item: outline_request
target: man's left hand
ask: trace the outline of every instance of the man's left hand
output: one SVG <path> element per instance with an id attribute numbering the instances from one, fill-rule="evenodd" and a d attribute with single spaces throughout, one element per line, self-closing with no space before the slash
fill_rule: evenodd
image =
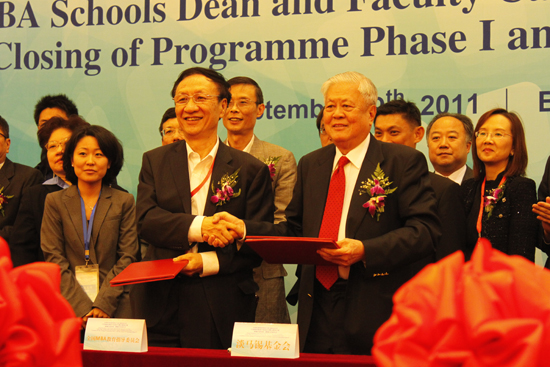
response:
<path id="1" fill-rule="evenodd" d="M 189 263 L 181 271 L 181 273 L 188 276 L 192 276 L 198 273 L 198 274 L 202 273 L 203 267 L 202 256 L 197 253 L 188 253 L 177 257 L 172 260 L 176 262 L 184 260 L 189 260 Z"/>
<path id="2" fill-rule="evenodd" d="M 345 238 L 337 242 L 339 249 L 331 249 L 323 248 L 317 251 L 322 258 L 338 265 L 345 266 L 350 266 L 359 261 L 363 260 L 365 255 L 364 246 L 362 242 L 354 239 Z"/>

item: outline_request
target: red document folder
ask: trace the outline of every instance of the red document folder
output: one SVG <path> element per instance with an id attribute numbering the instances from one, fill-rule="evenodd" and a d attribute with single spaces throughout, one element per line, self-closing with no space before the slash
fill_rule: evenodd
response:
<path id="1" fill-rule="evenodd" d="M 145 261 L 132 263 L 110 281 L 112 287 L 141 283 L 150 282 L 173 279 L 188 263 L 188 260 L 174 262 L 173 259 L 163 259 L 165 260 Z"/>
<path id="2" fill-rule="evenodd" d="M 251 248 L 267 262 L 273 264 L 304 264 L 327 265 L 336 265 L 327 261 L 317 254 L 317 249 L 326 248 L 336 249 L 339 247 L 334 240 L 330 239 L 295 237 L 275 237 L 247 236 L 245 242 Z"/>

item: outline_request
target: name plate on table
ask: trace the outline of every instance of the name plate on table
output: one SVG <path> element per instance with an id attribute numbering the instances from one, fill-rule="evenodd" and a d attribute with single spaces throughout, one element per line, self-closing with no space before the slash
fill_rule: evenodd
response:
<path id="1" fill-rule="evenodd" d="M 236 322 L 234 326 L 231 349 L 231 356 L 265 357 L 266 358 L 299 358 L 299 348 L 298 325 L 294 324 L 249 323 L 244 323 Z"/>
<path id="2" fill-rule="evenodd" d="M 86 327 L 83 350 L 90 350 L 112 351 L 125 352 L 148 352 L 148 344 L 145 320 L 141 319 L 127 319 L 105 318 L 89 318 Z"/>

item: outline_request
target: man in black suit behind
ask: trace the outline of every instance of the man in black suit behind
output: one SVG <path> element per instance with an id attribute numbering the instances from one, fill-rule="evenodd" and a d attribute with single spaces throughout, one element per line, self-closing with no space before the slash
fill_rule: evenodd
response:
<path id="1" fill-rule="evenodd" d="M 456 251 L 466 249 L 466 218 L 460 192 L 460 186 L 448 178 L 430 172 L 429 177 L 436 196 L 437 210 L 442 228 L 442 236 L 436 247 L 435 257 L 429 262 L 435 262 Z M 375 120 L 375 136 L 377 140 L 409 146 L 416 149 L 416 144 L 424 138 L 424 129 L 422 125 L 420 109 L 412 102 L 398 99 L 386 103 L 379 107 Z M 420 268 L 427 263 L 419 263 Z"/>
<path id="2" fill-rule="evenodd" d="M 446 177 L 454 181 L 460 185 L 466 180 L 474 178 L 473 170 L 466 163 L 474 135 L 474 127 L 470 118 L 464 114 L 443 112 L 435 116 L 429 123 L 427 127 L 427 142 L 429 150 L 429 158 L 434 168 L 436 174 Z"/>
<path id="3" fill-rule="evenodd" d="M 42 182 L 43 177 L 40 171 L 24 165 L 12 162 L 7 156 L 11 143 L 9 135 L 9 126 L 6 120 L 0 116 L 0 235 L 9 243 L 14 224 L 16 219 L 23 190 L 31 186 Z"/>
<path id="4" fill-rule="evenodd" d="M 150 345 L 196 348 L 226 349 L 230 346 L 234 321 L 254 322 L 257 286 L 253 280 L 253 268 L 260 265 L 261 258 L 245 245 L 233 241 L 236 233 L 228 231 L 233 225 L 221 223 L 214 225 L 210 216 L 218 211 L 225 210 L 237 216 L 253 220 L 273 221 L 273 197 L 268 166 L 248 154 L 231 148 L 220 142 L 217 133 L 218 120 L 223 117 L 230 97 L 227 83 L 221 74 L 209 69 L 191 68 L 181 73 L 172 90 L 177 118 L 185 139 L 145 153 L 139 180 L 137 202 L 138 233 L 150 244 L 144 260 L 172 259 L 190 261 L 179 276 L 173 280 L 136 285 L 131 294 L 135 317 L 146 319 Z M 214 248 L 202 242 L 203 235 L 215 235 L 223 238 L 225 247 Z"/>
<path id="5" fill-rule="evenodd" d="M 334 143 L 304 156 L 298 165 L 298 176 L 292 199 L 286 211 L 287 221 L 276 225 L 232 218 L 226 214 L 216 214 L 214 220 L 230 220 L 237 225 L 237 231 L 242 233 L 246 224 L 246 235 L 278 235 L 318 237 L 323 219 L 331 178 L 342 155 L 351 161 L 343 167 L 346 179 L 342 213 L 339 219 L 338 244 L 341 248 L 320 250 L 321 257 L 339 266 L 337 282 L 327 289 L 316 279 L 316 266 L 303 264 L 299 272 L 299 291 L 298 318 L 301 351 L 312 353 L 369 354 L 376 329 L 391 316 L 393 293 L 415 274 L 414 262 L 433 255 L 434 247 L 440 234 L 440 227 L 435 210 L 435 197 L 429 183 L 427 164 L 422 154 L 408 147 L 376 141 L 369 133 L 376 113 L 377 89 L 367 77 L 355 72 L 347 72 L 333 77 L 323 84 L 322 90 L 325 97 L 324 127 Z M 377 204 L 372 213 L 364 206 L 366 202 L 373 203 L 377 198 L 363 188 L 372 177 L 378 165 L 389 183 L 385 188 L 384 206 Z M 216 240 L 211 238 L 210 242 L 216 245 Z"/>

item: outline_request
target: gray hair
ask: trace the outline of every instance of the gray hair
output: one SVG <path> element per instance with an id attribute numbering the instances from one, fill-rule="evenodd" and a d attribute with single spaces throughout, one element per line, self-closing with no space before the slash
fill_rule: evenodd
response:
<path id="1" fill-rule="evenodd" d="M 462 114 L 456 113 L 450 113 L 444 112 L 436 115 L 430 122 L 427 127 L 427 131 L 426 136 L 429 137 L 430 131 L 434 123 L 439 119 L 445 117 L 451 117 L 455 118 L 461 122 L 462 122 L 467 137 L 467 141 L 470 142 L 473 140 L 474 132 L 474 128 L 473 124 L 471 120 L 468 116 Z"/>
<path id="2" fill-rule="evenodd" d="M 360 73 L 351 71 L 349 71 L 344 73 L 338 74 L 328 79 L 322 86 L 321 91 L 325 97 L 328 90 L 331 86 L 337 83 L 347 82 L 352 83 L 358 83 L 358 89 L 368 106 L 376 105 L 378 98 L 377 90 L 375 86 L 371 80 Z"/>

